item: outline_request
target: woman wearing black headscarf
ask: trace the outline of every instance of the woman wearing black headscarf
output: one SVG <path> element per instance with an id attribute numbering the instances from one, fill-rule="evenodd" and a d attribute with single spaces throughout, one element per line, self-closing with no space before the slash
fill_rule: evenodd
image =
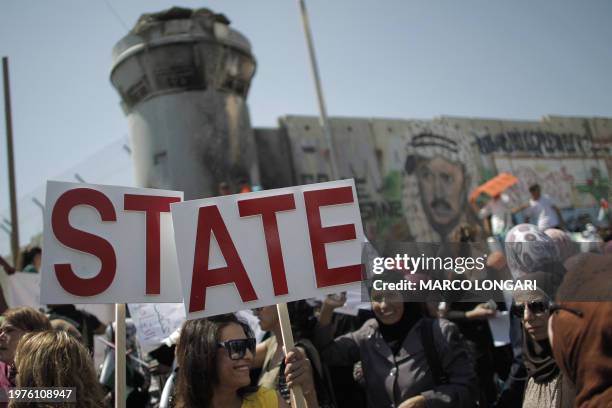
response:
<path id="1" fill-rule="evenodd" d="M 375 318 L 366 321 L 360 329 L 334 339 L 331 317 L 334 308 L 341 306 L 344 302 L 328 297 L 322 306 L 319 327 L 315 334 L 315 342 L 320 348 L 322 359 L 330 366 L 339 365 L 350 366 L 361 360 L 368 407 L 398 407 L 403 408 L 426 407 L 472 407 L 477 393 L 475 389 L 477 382 L 473 364 L 464 341 L 455 325 L 443 319 L 430 319 L 425 317 L 424 307 L 421 303 L 406 302 L 397 291 L 372 290 L 370 297 Z M 387 282 L 399 282 L 405 278 L 396 272 L 385 272 L 377 278 Z M 432 355 L 436 360 L 432 365 Z"/>

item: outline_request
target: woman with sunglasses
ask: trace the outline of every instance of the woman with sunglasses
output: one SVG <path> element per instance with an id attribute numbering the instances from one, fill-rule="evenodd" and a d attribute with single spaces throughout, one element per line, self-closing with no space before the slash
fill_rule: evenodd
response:
<path id="1" fill-rule="evenodd" d="M 251 385 L 250 373 L 255 353 L 255 340 L 248 325 L 241 322 L 232 313 L 203 319 L 188 320 L 183 324 L 176 352 L 178 369 L 175 398 L 176 402 L 175 407 L 184 408 L 283 408 L 288 407 L 277 391 Z M 289 379 L 304 368 L 300 356 L 291 351 L 286 358 Z M 290 388 L 295 384 L 289 382 Z"/>
<path id="2" fill-rule="evenodd" d="M 515 303 L 512 307 L 512 313 L 521 319 L 523 330 L 523 357 L 528 376 L 523 403 L 523 408 L 549 407 L 554 408 L 569 408 L 574 406 L 575 393 L 572 386 L 560 372 L 554 359 L 547 332 L 551 301 L 549 297 L 541 290 L 535 291 L 522 291 L 513 293 Z"/>
<path id="3" fill-rule="evenodd" d="M 360 329 L 333 339 L 332 311 L 343 305 L 345 299 L 326 298 L 321 309 L 319 326 L 314 339 L 321 351 L 321 357 L 329 366 L 351 366 L 361 360 L 368 407 L 422 408 L 427 407 L 469 408 L 474 406 L 477 395 L 477 378 L 467 346 L 456 325 L 446 320 L 426 318 L 425 307 L 422 303 L 404 301 L 401 292 L 372 290 L 370 296 L 375 319 L 368 319 Z M 386 282 L 397 283 L 404 279 L 403 275 L 393 271 L 386 271 L 376 277 Z"/>
<path id="4" fill-rule="evenodd" d="M 521 320 L 523 331 L 523 357 L 528 376 L 523 401 L 523 408 L 549 407 L 554 408 L 569 408 L 574 406 L 575 394 L 573 387 L 566 377 L 562 375 L 554 359 L 548 337 L 548 320 L 554 296 L 566 271 L 561 262 L 559 253 L 552 239 L 532 224 L 520 224 L 508 232 L 506 243 L 506 250 L 512 275 L 517 279 L 536 280 L 537 290 L 531 291 L 515 291 L 513 295 L 514 303 L 511 309 L 512 313 Z"/>

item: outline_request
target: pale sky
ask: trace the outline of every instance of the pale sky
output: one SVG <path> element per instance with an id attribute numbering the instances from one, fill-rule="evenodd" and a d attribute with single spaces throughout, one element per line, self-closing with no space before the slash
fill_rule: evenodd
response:
<path id="1" fill-rule="evenodd" d="M 556 0 L 457 1 L 453 0 L 307 0 L 329 114 L 333 116 L 424 118 L 446 115 L 535 120 L 546 114 L 601 116 L 612 116 L 612 2 L 605 0 L 574 1 Z M 289 114 L 318 114 L 317 106 L 296 0 L 163 1 L 159 0 L 1 0 L 0 5 L 0 55 L 10 57 L 12 99 L 18 196 L 22 197 L 127 133 L 127 121 L 119 106 L 119 98 L 109 81 L 112 46 L 128 31 L 110 9 L 108 3 L 130 29 L 141 13 L 159 11 L 171 6 L 208 7 L 229 17 L 233 27 L 249 37 L 258 65 L 248 99 L 253 126 L 276 126 L 278 117 Z M 0 100 L 0 210 L 8 209 L 4 111 L 4 100 Z M 93 162 L 89 165 L 94 172 L 100 164 Z M 0 231 L 0 241 L 6 241 L 7 235 Z"/>

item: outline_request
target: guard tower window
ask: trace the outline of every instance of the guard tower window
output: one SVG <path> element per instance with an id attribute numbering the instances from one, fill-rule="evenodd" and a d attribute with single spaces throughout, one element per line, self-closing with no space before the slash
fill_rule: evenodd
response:
<path id="1" fill-rule="evenodd" d="M 177 88 L 192 89 L 201 89 L 205 88 L 204 72 L 195 62 L 191 43 L 185 43 L 183 44 L 167 45 L 163 47 L 158 47 L 151 50 L 148 57 L 153 61 L 154 73 L 156 88 L 158 90 Z"/>

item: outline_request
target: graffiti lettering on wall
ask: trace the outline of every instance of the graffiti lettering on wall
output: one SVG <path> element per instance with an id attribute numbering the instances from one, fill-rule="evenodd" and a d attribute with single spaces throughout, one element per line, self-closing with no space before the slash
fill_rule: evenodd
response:
<path id="1" fill-rule="evenodd" d="M 477 136 L 476 141 L 481 154 L 490 154 L 494 153 L 511 154 L 519 153 L 533 155 L 538 157 L 556 154 L 588 156 L 593 155 L 592 142 L 590 135 L 581 135 L 573 133 L 556 133 L 546 130 L 542 130 L 522 129 L 524 130 L 513 130 L 500 133 L 494 135 L 488 134 Z"/>
<path id="2" fill-rule="evenodd" d="M 372 194 L 368 192 L 368 188 L 367 179 L 363 177 L 357 177 L 354 179 L 356 186 L 362 218 L 365 222 L 390 217 L 402 217 L 402 212 L 401 201 L 397 200 L 377 200 Z"/>
<path id="3" fill-rule="evenodd" d="M 579 159 L 566 159 L 562 161 L 549 159 L 519 159 L 495 158 L 496 166 L 499 172 L 505 171 L 510 172 L 519 178 L 519 186 L 518 190 L 523 201 L 529 200 L 528 187 L 533 184 L 540 184 L 544 192 L 550 196 L 559 207 L 590 207 L 597 206 L 601 198 L 610 199 L 610 182 L 604 160 L 589 159 L 585 160 Z"/>
<path id="4" fill-rule="evenodd" d="M 365 220 L 371 220 L 381 218 L 392 217 L 396 218 L 402 216 L 402 210 L 401 201 L 382 202 L 378 202 L 368 201 L 364 202 L 360 201 L 360 207 L 362 218 Z"/>

